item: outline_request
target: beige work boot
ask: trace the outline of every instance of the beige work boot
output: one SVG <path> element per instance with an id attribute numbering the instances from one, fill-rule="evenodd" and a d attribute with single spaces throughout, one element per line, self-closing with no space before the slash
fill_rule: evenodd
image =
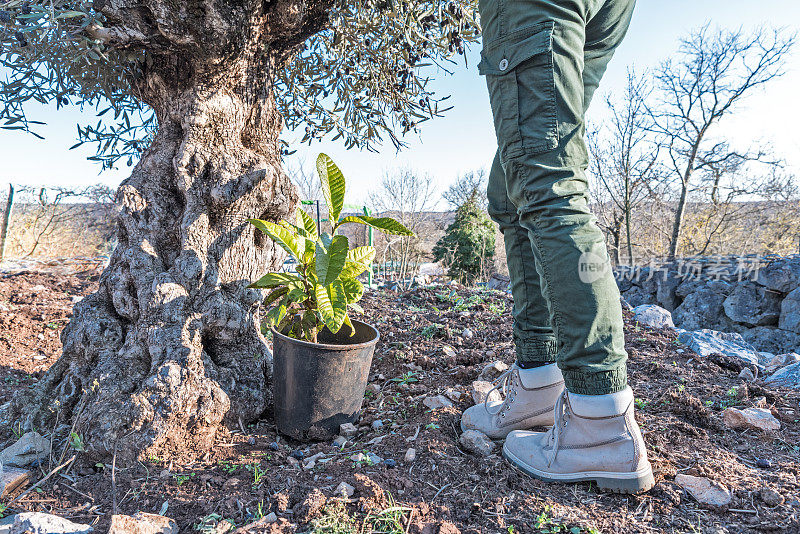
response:
<path id="1" fill-rule="evenodd" d="M 531 369 L 521 369 L 515 364 L 498 378 L 492 391 L 498 390 L 505 396 L 503 401 L 490 401 L 488 396 L 485 402 L 471 407 L 462 414 L 461 425 L 462 430 L 478 430 L 493 439 L 503 439 L 511 430 L 528 429 L 538 426 L 549 426 L 553 424 L 553 409 L 563 389 L 563 377 L 555 363 Z"/>
<path id="2" fill-rule="evenodd" d="M 515 431 L 508 435 L 503 448 L 503 454 L 515 467 L 532 476 L 550 482 L 570 482 L 595 481 L 599 489 L 620 493 L 636 493 L 649 490 L 655 483 L 640 430 L 634 418 L 632 390 L 628 388 L 620 392 L 608 395 L 573 395 L 564 390 L 555 407 L 555 425 L 546 432 Z"/>

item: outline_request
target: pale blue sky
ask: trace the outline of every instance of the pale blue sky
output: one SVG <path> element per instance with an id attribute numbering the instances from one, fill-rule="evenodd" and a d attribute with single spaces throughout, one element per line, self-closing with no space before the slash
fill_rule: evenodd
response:
<path id="1" fill-rule="evenodd" d="M 349 181 L 349 202 L 362 202 L 384 172 L 403 166 L 431 174 L 440 192 L 461 173 L 490 165 L 496 146 L 485 85 L 476 68 L 478 51 L 477 45 L 468 53 L 469 66 L 459 65 L 453 76 L 443 75 L 434 83 L 438 93 L 452 95 L 451 102 L 454 107 L 445 117 L 428 122 L 417 136 L 406 138 L 410 147 L 398 153 L 388 144 L 378 154 L 344 149 L 340 143 L 325 142 L 296 146 L 298 153 L 286 162 L 291 165 L 304 158 L 310 165 L 318 152 L 325 151 L 340 165 Z M 603 120 L 602 95 L 620 90 L 624 85 L 627 66 L 643 69 L 653 67 L 675 50 L 679 38 L 706 21 L 725 27 L 752 27 L 762 23 L 800 30 L 800 3 L 796 0 L 639 0 L 629 34 L 612 62 L 589 114 L 589 121 Z M 0 157 L 3 162 L 0 183 L 11 181 L 18 184 L 76 186 L 100 182 L 116 186 L 130 170 L 123 163 L 121 168 L 99 174 L 99 165 L 84 159 L 93 152 L 88 148 L 67 150 L 75 142 L 76 122 L 92 120 L 91 113 L 82 118 L 77 110 L 58 110 L 50 106 L 37 109 L 33 118 L 49 122 L 40 132 L 47 138 L 43 141 L 19 132 L 0 131 Z M 741 112 L 730 118 L 725 128 L 735 143 L 746 145 L 756 141 L 770 141 L 779 155 L 786 157 L 794 173 L 800 177 L 800 105 L 798 101 L 800 82 L 800 47 L 787 60 L 787 74 L 747 100 Z M 283 136 L 290 142 L 300 137 L 288 132 Z"/>

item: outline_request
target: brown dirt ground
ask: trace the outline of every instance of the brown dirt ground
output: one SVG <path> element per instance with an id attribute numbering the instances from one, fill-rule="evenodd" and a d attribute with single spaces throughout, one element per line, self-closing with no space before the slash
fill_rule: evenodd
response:
<path id="1" fill-rule="evenodd" d="M 222 517 L 241 527 L 274 510 L 280 521 L 251 531 L 336 533 L 385 532 L 424 534 L 548 532 L 800 532 L 800 447 L 798 414 L 800 391 L 766 389 L 761 383 L 747 384 L 737 378 L 738 367 L 718 358 L 700 359 L 675 343 L 675 333 L 638 326 L 626 315 L 630 379 L 637 397 L 638 414 L 658 483 L 650 493 L 637 496 L 602 495 L 589 485 L 549 485 L 516 472 L 498 454 L 482 459 L 463 452 L 458 445 L 459 413 L 471 404 L 469 386 L 487 362 L 497 359 L 513 362 L 509 296 L 496 292 L 445 287 L 404 293 L 374 292 L 364 298 L 367 319 L 382 331 L 356 440 L 340 451 L 328 443 L 302 444 L 277 436 L 271 414 L 243 429 L 219 435 L 215 449 L 197 461 L 181 462 L 152 458 L 129 467 L 102 465 L 81 459 L 15 504 L 12 510 L 46 511 L 95 525 L 97 532 L 106 532 L 114 502 L 121 513 L 166 511 L 185 532 L 224 532 Z M 73 295 L 86 295 L 96 284 L 97 270 L 70 275 L 31 273 L 0 276 L 0 404 L 15 391 L 33 384 L 60 354 L 59 332 L 69 318 Z M 733 489 L 734 500 L 726 510 L 712 510 L 697 503 L 672 481 L 678 472 L 709 477 Z M 722 424 L 721 411 L 728 406 L 743 406 L 768 405 L 783 424 L 779 432 L 732 431 Z M 465 393 L 455 407 L 429 411 L 421 402 L 427 396 L 452 387 Z M 348 457 L 364 450 L 395 461 L 397 466 L 357 464 Z M 298 450 L 307 458 L 321 451 L 328 460 L 306 470 L 289 457 Z M 334 488 L 343 480 L 357 488 L 353 499 L 333 499 Z M 772 507 L 759 497 L 763 487 L 779 491 L 785 503 Z M 12 443 L 12 429 L 0 429 L 0 447 Z M 416 461 L 403 463 L 407 448 L 416 448 Z M 456 357 L 447 357 L 441 348 L 447 343 L 456 349 Z M 468 326 L 476 335 L 469 341 L 460 334 Z M 379 418 L 385 425 L 374 431 L 368 425 Z M 770 461 L 770 467 L 757 468 L 758 459 Z"/>

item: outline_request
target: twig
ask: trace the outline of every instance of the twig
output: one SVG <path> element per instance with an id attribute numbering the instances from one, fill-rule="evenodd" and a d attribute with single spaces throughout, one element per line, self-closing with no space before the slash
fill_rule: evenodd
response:
<path id="1" fill-rule="evenodd" d="M 48 474 L 28 489 L 9 502 L 6 506 L 9 507 L 13 504 L 38 487 L 56 473 L 70 464 L 76 459 L 76 455 L 73 455 L 70 459 L 55 468 Z"/>
<path id="2" fill-rule="evenodd" d="M 431 500 L 432 503 L 439 495 L 445 489 L 452 485 L 452 483 L 448 483 L 440 488 Z"/>
<path id="3" fill-rule="evenodd" d="M 728 511 L 731 512 L 737 513 L 758 514 L 758 510 L 739 509 L 729 508 Z"/>
<path id="4" fill-rule="evenodd" d="M 117 508 L 117 501 L 116 482 L 115 478 L 116 462 L 118 439 L 115 443 L 112 460 L 111 482 L 112 490 L 112 514 L 116 515 L 118 511 Z"/>
<path id="5" fill-rule="evenodd" d="M 415 512 L 415 508 L 412 508 L 410 514 L 409 513 L 409 518 L 404 531 L 404 534 L 408 534 Z"/>

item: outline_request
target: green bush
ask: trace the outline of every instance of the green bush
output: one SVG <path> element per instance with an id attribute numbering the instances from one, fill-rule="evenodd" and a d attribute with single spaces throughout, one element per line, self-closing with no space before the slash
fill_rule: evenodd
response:
<path id="1" fill-rule="evenodd" d="M 442 262 L 448 269 L 449 276 L 466 284 L 471 284 L 483 274 L 487 274 L 493 262 L 495 246 L 495 228 L 487 213 L 479 206 L 477 189 L 473 192 L 456 211 L 455 220 L 447 229 L 445 235 L 438 241 L 433 250 L 435 259 Z"/>

